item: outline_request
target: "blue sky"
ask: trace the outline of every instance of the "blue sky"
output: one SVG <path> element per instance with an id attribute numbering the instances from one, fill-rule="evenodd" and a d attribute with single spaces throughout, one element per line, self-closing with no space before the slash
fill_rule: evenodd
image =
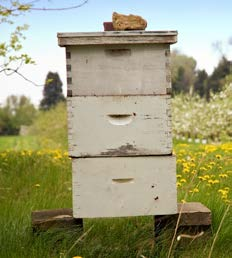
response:
<path id="1" fill-rule="evenodd" d="M 35 66 L 25 66 L 22 70 L 23 74 L 37 83 L 43 84 L 48 71 L 58 72 L 64 85 L 63 87 L 64 93 L 66 92 L 65 63 L 64 49 L 58 46 L 56 36 L 57 32 L 78 32 L 103 31 L 103 21 L 110 21 L 113 11 L 125 14 L 137 14 L 142 16 L 147 20 L 148 24 L 147 30 L 178 30 L 178 43 L 171 47 L 176 48 L 185 54 L 193 57 L 197 60 L 198 68 L 205 69 L 210 73 L 217 64 L 220 56 L 211 45 L 216 41 L 221 41 L 223 45 L 223 50 L 229 59 L 232 59 L 232 46 L 229 47 L 228 42 L 229 38 L 232 37 L 232 20 L 231 16 L 232 4 L 232 0 L 211 1 L 213 0 L 168 0 L 164 1 L 148 0 L 90 0 L 87 4 L 80 8 L 69 11 L 58 11 L 54 12 L 42 11 L 35 11 L 19 17 L 15 20 L 17 24 L 28 23 L 30 27 L 26 34 L 26 39 L 24 42 L 24 51 L 31 55 L 36 62 Z M 7 96 L 11 94 L 21 95 L 23 94 L 31 98 L 34 103 L 38 104 L 42 97 L 42 87 L 36 87 L 27 82 L 15 75 L 7 77 L 0 73 L 0 103 L 3 103 Z M 40 0 L 36 5 L 40 7 L 63 7 L 76 4 L 82 1 L 66 0 L 55 1 L 55 0 L 46 1 Z M 0 25 L 0 42 L 7 38 L 12 27 Z"/>

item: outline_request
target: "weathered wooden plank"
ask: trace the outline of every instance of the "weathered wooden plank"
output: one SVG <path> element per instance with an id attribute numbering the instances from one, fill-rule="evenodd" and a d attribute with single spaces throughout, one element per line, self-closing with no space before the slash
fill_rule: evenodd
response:
<path id="1" fill-rule="evenodd" d="M 77 218 L 110 217 L 116 217 L 131 216 L 169 214 L 177 213 L 176 178 L 175 156 L 152 156 L 150 157 L 127 157 L 105 158 L 84 158 L 72 159 L 73 171 L 73 216 Z"/>
<path id="2" fill-rule="evenodd" d="M 68 89 L 72 90 L 72 96 L 111 95 L 157 95 L 170 93 L 171 82 L 170 78 L 170 56 L 166 54 L 170 52 L 168 44 L 146 45 L 115 45 L 107 46 L 103 45 L 97 46 L 71 46 L 67 47 L 67 52 L 71 54 L 71 58 L 67 60 L 67 64 L 71 66 L 71 70 L 67 72 Z"/>
<path id="3" fill-rule="evenodd" d="M 59 209 L 39 210 L 31 212 L 31 218 L 33 231 L 43 231 L 47 230 L 51 228 L 63 228 L 77 226 L 81 228 L 83 228 L 83 221 L 84 220 L 80 219 L 73 218 L 73 213 L 72 209 L 68 208 L 63 208 Z"/>
<path id="4" fill-rule="evenodd" d="M 168 44 L 172 44 L 177 42 L 177 31 L 119 31 L 109 31 L 105 32 L 100 32 L 78 33 L 57 33 L 58 41 L 59 46 L 79 45 L 100 45 L 105 44 L 103 45 L 112 44 L 158 44 L 163 43 Z"/>
<path id="5" fill-rule="evenodd" d="M 170 228 L 174 228 L 177 222 L 179 215 L 180 217 L 178 228 L 191 228 L 192 226 L 192 229 L 200 227 L 204 227 L 206 228 L 211 225 L 212 221 L 211 216 L 211 212 L 207 207 L 202 204 L 198 202 L 191 202 L 187 203 L 178 203 L 178 214 L 154 216 L 155 222 L 155 235 L 158 236 L 162 230 L 168 227 Z"/>
<path id="6" fill-rule="evenodd" d="M 68 99 L 69 145 L 69 154 L 74 157 L 107 156 L 128 156 L 151 155 L 167 155 L 172 153 L 171 121 L 170 102 L 170 96 L 118 96 L 96 97 L 73 97 Z"/>

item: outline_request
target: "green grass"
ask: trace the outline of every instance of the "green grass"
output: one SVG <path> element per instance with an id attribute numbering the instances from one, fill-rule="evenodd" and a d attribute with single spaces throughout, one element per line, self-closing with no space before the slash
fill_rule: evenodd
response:
<path id="1" fill-rule="evenodd" d="M 24 258 L 64 257 L 64 255 L 81 235 L 79 231 L 74 229 L 51 231 L 37 235 L 33 234 L 31 228 L 31 211 L 36 210 L 68 207 L 72 207 L 71 178 L 71 162 L 66 153 L 58 150 L 38 150 L 32 138 L 22 138 L 11 137 L 7 138 L 0 138 L 1 147 L 0 158 L 0 257 L 5 258 L 11 257 Z M 208 257 L 212 242 L 224 213 L 231 198 L 231 191 L 228 191 L 224 199 L 222 195 L 218 190 L 232 186 L 231 171 L 231 145 L 205 146 L 198 144 L 188 144 L 175 142 L 175 149 L 177 160 L 178 183 L 183 178 L 182 183 L 178 188 L 178 200 L 199 201 L 208 206 L 212 211 L 213 220 L 212 235 L 206 235 L 192 242 L 186 239 L 174 243 L 172 257 L 195 258 Z M 86 258 L 91 257 L 167 257 L 168 252 L 173 234 L 169 229 L 165 230 L 155 245 L 153 239 L 153 217 L 141 217 L 106 219 L 85 219 L 84 224 L 85 231 L 91 229 L 84 239 L 73 248 L 67 257 L 81 256 Z M 230 258 L 232 251 L 231 241 L 232 237 L 231 208 L 223 224 L 214 248 L 212 257 L 219 258 Z M 211 176 L 208 180 L 198 179 L 207 175 Z M 198 192 L 190 192 L 198 188 Z M 212 167 L 208 167 L 211 161 Z M 225 177 L 218 176 L 227 174 Z"/>
<path id="2" fill-rule="evenodd" d="M 3 151 L 9 149 L 20 150 L 29 149 L 33 149 L 33 150 L 41 148 L 40 147 L 39 142 L 36 136 L 0 136 L 0 151 Z"/>

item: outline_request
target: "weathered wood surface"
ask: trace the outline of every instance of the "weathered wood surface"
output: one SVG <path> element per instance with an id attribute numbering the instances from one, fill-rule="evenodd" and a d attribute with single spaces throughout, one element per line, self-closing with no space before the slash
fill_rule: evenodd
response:
<path id="1" fill-rule="evenodd" d="M 107 156 L 128 156 L 151 155 L 167 155 L 172 153 L 171 118 L 171 101 L 170 96 L 109 96 L 105 97 L 76 97 L 68 98 L 68 120 L 69 154 L 74 157 Z"/>
<path id="2" fill-rule="evenodd" d="M 77 226 L 81 228 L 83 227 L 83 223 L 82 219 L 79 219 L 73 218 L 73 213 L 72 209 L 68 208 L 63 208 L 61 209 L 57 209 L 41 210 L 33 211 L 31 214 L 32 227 L 34 231 L 44 231 L 53 228 L 59 228 L 72 227 Z"/>
<path id="3" fill-rule="evenodd" d="M 150 215 L 171 214 L 177 213 L 176 190 L 176 165 L 174 156 L 153 156 L 151 157 L 127 157 L 105 158 L 82 158 L 72 159 L 73 173 L 73 216 L 77 218 L 112 217 Z"/>
<path id="4" fill-rule="evenodd" d="M 157 44 L 163 43 L 168 44 L 172 44 L 177 42 L 177 31 L 106 31 L 104 32 L 99 32 L 77 33 L 59 33 L 57 34 L 59 46 L 82 45 L 97 45 L 118 44 Z"/>
<path id="5" fill-rule="evenodd" d="M 205 206 L 202 204 L 198 202 L 191 202 L 187 203 L 178 203 L 178 214 L 154 216 L 155 222 L 155 235 L 158 236 L 162 230 L 168 227 L 170 228 L 174 228 L 177 222 L 179 215 L 180 217 L 178 228 L 189 228 L 193 229 L 195 228 L 197 229 L 202 227 L 207 228 L 211 225 L 212 221 L 211 215 L 211 211 Z"/>
<path id="6" fill-rule="evenodd" d="M 111 95 L 151 95 L 168 94 L 171 90 L 170 52 L 170 46 L 166 44 L 160 44 L 156 45 L 134 45 L 90 46 L 75 46 L 67 47 L 66 51 L 67 55 L 67 84 L 72 96 Z"/>

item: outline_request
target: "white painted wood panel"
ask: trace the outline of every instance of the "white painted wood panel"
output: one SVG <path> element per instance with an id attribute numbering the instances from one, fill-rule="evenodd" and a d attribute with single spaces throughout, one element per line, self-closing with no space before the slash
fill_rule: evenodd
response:
<path id="1" fill-rule="evenodd" d="M 79 45 L 92 45 L 123 44 L 155 44 L 159 43 L 172 44 L 177 42 L 177 31 L 147 31 L 140 30 L 136 31 L 116 31 L 94 32 L 84 32 L 62 33 L 57 34 L 58 39 L 58 43 L 60 46 Z"/>
<path id="2" fill-rule="evenodd" d="M 170 63 L 169 56 L 170 52 L 168 44 L 154 44 L 152 45 L 144 44 L 142 45 L 103 45 L 93 46 L 89 45 L 85 46 L 69 46 L 66 50 L 68 54 L 67 64 L 71 65 L 71 69 L 67 74 L 67 78 L 68 88 L 72 96 L 82 95 L 86 96 L 95 95 L 146 95 L 165 94 L 170 93 L 171 82 L 170 75 Z"/>
<path id="3" fill-rule="evenodd" d="M 69 150 L 70 156 L 77 157 L 100 156 L 127 156 L 150 155 L 163 155 L 172 153 L 172 148 L 170 98 L 168 95 L 164 96 L 127 96 L 83 97 L 76 97 L 68 98 Z"/>
<path id="4" fill-rule="evenodd" d="M 73 168 L 73 213 L 74 217 L 79 218 L 108 217 L 138 216 L 143 215 L 160 215 L 177 213 L 176 173 L 175 160 L 175 156 L 150 156 L 148 157 L 126 157 L 104 158 L 80 158 L 72 160 Z"/>

